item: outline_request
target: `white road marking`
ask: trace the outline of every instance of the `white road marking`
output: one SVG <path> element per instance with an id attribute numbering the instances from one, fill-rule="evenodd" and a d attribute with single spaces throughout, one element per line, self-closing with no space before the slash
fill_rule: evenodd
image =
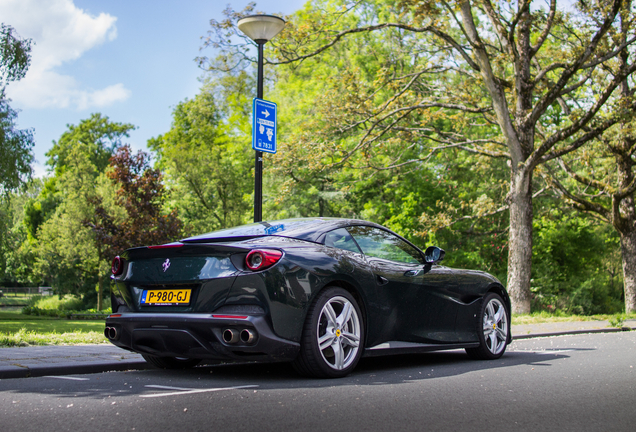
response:
<path id="1" fill-rule="evenodd" d="M 148 395 L 140 395 L 140 397 L 145 398 L 149 398 L 170 396 L 192 394 L 229 390 L 259 387 L 258 385 L 247 385 L 245 386 L 239 386 L 223 388 L 203 389 L 183 389 L 186 391 L 181 391 L 165 393 L 160 393 Z M 148 385 L 144 387 L 152 387 L 156 388 L 162 386 L 148 386 Z"/>
<path id="2" fill-rule="evenodd" d="M 72 380 L 83 381 L 90 380 L 89 378 L 85 378 L 66 376 L 44 376 L 42 377 L 51 378 L 61 379 Z"/>
<path id="3" fill-rule="evenodd" d="M 169 390 L 178 390 L 185 391 L 194 390 L 196 389 L 188 388 L 184 388 L 167 386 L 157 385 L 145 385 L 145 387 L 150 388 L 155 388 Z"/>
<path id="4" fill-rule="evenodd" d="M 530 353 L 540 355 L 544 355 L 557 354 L 569 352 L 573 351 L 575 351 L 571 349 L 567 349 L 565 350 L 545 350 L 541 351 L 521 350 L 512 350 L 512 352 L 521 353 Z"/>

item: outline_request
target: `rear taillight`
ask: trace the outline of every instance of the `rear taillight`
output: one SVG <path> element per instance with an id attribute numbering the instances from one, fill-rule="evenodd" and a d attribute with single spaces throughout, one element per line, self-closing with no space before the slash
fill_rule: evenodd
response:
<path id="1" fill-rule="evenodd" d="M 113 259 L 111 270 L 113 275 L 118 276 L 122 274 L 123 273 L 124 265 L 124 261 L 121 257 L 117 256 Z"/>
<path id="2" fill-rule="evenodd" d="M 246 257 L 246 263 L 247 267 L 253 271 L 263 270 L 276 264 L 281 258 L 283 254 L 280 250 L 266 249 L 257 249 L 249 252 Z"/>

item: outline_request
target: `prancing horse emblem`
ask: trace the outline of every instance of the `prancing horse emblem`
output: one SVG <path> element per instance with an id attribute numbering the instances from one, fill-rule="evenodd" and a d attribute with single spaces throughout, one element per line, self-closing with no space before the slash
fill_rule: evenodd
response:
<path id="1" fill-rule="evenodd" d="M 169 259 L 165 259 L 167 260 L 162 264 L 163 270 L 165 273 L 167 270 L 170 266 L 170 264 L 171 264 Z"/>

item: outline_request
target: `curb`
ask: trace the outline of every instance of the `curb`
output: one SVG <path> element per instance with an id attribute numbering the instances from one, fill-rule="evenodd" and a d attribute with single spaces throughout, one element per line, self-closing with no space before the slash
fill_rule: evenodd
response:
<path id="1" fill-rule="evenodd" d="M 624 327 L 619 328 L 592 329 L 573 330 L 560 332 L 539 333 L 523 335 L 513 336 L 513 340 L 519 340 L 537 338 L 558 336 L 569 335 L 588 334 L 593 333 L 612 333 L 628 331 L 636 330 L 636 328 Z"/>
<path id="2" fill-rule="evenodd" d="M 119 362 L 115 363 L 108 361 L 103 361 L 99 362 L 93 362 L 85 364 L 69 363 L 56 366 L 47 365 L 39 366 L 12 366 L 0 368 L 0 379 L 26 378 L 31 377 L 38 377 L 50 375 L 85 374 L 99 373 L 113 371 L 142 370 L 153 368 L 145 361 L 139 361 Z"/>

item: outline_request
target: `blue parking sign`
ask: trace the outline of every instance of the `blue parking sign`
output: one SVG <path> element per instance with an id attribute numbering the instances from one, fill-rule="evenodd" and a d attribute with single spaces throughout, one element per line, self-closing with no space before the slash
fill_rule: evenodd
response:
<path id="1" fill-rule="evenodd" d="M 271 153 L 277 153 L 276 139 L 277 119 L 277 104 L 264 100 L 258 98 L 254 98 L 253 103 L 253 141 L 252 146 L 254 150 Z"/>

